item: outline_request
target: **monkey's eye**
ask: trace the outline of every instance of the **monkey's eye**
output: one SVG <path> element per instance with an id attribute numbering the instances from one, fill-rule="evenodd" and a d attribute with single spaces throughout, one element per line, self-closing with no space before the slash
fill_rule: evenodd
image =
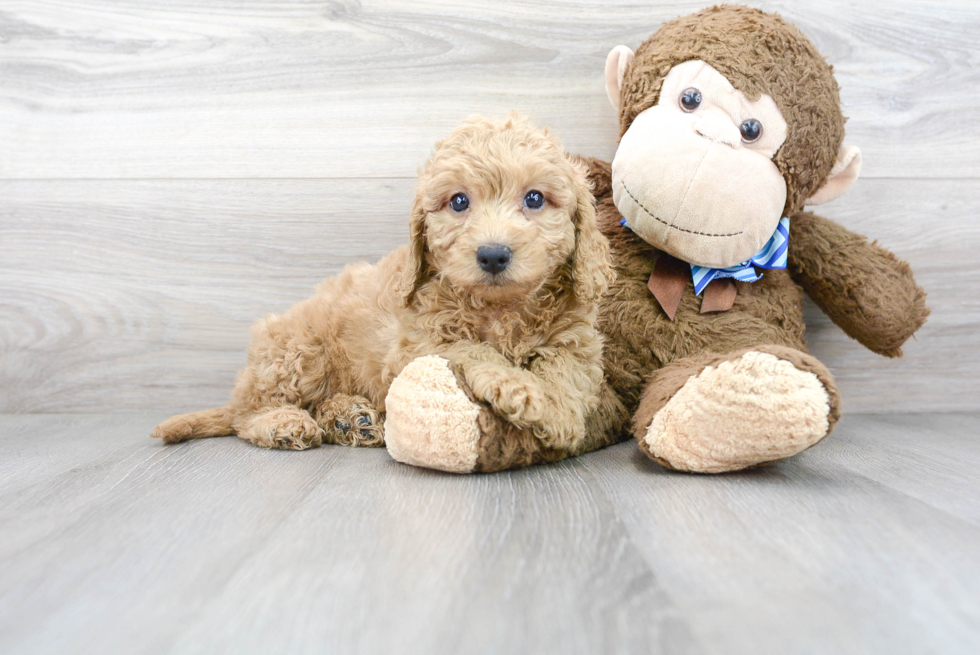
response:
<path id="1" fill-rule="evenodd" d="M 748 119 L 741 124 L 740 129 L 742 140 L 748 143 L 754 142 L 759 139 L 762 133 L 763 129 L 762 123 L 755 119 Z"/>
<path id="2" fill-rule="evenodd" d="M 679 103 L 682 109 L 687 112 L 693 112 L 702 104 L 702 96 L 699 90 L 692 87 L 683 91 L 680 97 Z"/>
<path id="3" fill-rule="evenodd" d="M 462 193 L 456 193 L 451 199 L 449 204 L 452 210 L 457 213 L 465 211 L 469 206 L 469 201 L 467 196 Z"/>
<path id="4" fill-rule="evenodd" d="M 531 190 L 526 195 L 524 199 L 524 205 L 528 208 L 533 210 L 540 209 L 545 203 L 545 199 L 542 193 L 536 190 Z"/>

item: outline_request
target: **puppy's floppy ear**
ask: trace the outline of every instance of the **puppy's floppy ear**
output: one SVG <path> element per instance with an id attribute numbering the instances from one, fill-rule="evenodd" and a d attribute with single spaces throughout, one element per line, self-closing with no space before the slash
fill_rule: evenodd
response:
<path id="1" fill-rule="evenodd" d="M 399 281 L 397 290 L 405 305 L 410 304 L 416 292 L 425 281 L 426 273 L 425 252 L 426 246 L 425 223 L 426 213 L 423 207 L 421 189 L 417 194 L 413 202 L 410 220 L 410 237 L 408 255 L 402 275 Z"/>
<path id="2" fill-rule="evenodd" d="M 600 299 L 614 279 L 615 275 L 611 260 L 608 241 L 598 228 L 595 201 L 586 177 L 586 170 L 583 163 L 570 158 L 575 172 L 576 204 L 573 217 L 576 241 L 573 254 L 572 273 L 572 281 L 573 291 L 578 302 L 583 305 L 594 304 Z"/>

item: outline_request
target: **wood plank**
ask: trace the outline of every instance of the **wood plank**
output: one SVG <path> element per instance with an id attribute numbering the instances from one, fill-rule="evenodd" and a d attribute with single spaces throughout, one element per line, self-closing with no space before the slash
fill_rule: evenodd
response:
<path id="1" fill-rule="evenodd" d="M 910 475 L 921 478 L 936 472 L 934 467 L 914 465 L 923 435 L 915 427 L 892 426 L 888 443 L 866 441 L 866 432 L 880 417 L 869 416 L 853 422 L 847 416 L 828 442 L 780 464 L 727 476 L 694 476 L 666 471 L 635 450 L 611 448 L 583 459 L 627 525 L 634 542 L 651 563 L 707 653 L 764 652 L 929 652 L 972 653 L 980 644 L 980 606 L 975 591 L 980 583 L 980 561 L 976 558 L 978 527 L 940 509 L 945 502 L 936 493 L 929 504 L 889 484 L 858 473 L 856 469 L 886 469 L 896 460 L 904 462 Z M 927 435 L 946 447 L 942 462 L 961 475 L 974 498 L 978 482 L 973 465 L 958 460 L 962 452 L 974 460 L 980 443 L 972 430 L 958 433 L 951 441 L 968 445 L 961 451 L 945 440 L 947 433 Z M 925 416 L 920 423 L 932 423 L 937 417 Z M 945 487 L 948 500 L 956 486 Z M 944 479 L 937 478 L 934 486 L 944 487 Z M 930 485 L 909 482 L 923 490 Z"/>
<path id="2" fill-rule="evenodd" d="M 330 446 L 300 453 L 261 450 L 231 437 L 166 447 L 144 436 L 162 415 L 0 416 L 0 473 L 18 481 L 0 492 L 0 653 L 87 652 L 367 652 L 704 653 L 975 652 L 979 645 L 980 525 L 961 517 L 956 492 L 973 499 L 980 492 L 977 414 L 847 417 L 830 441 L 784 463 L 735 475 L 699 476 L 666 472 L 642 456 L 631 442 L 556 465 L 494 475 L 452 476 L 396 464 L 383 450 L 359 450 Z"/>
<path id="3" fill-rule="evenodd" d="M 135 653 L 241 651 L 286 652 L 519 652 L 693 652 L 692 638 L 644 560 L 638 557 L 604 497 L 592 497 L 590 483 L 568 465 L 495 477 L 442 475 L 397 464 L 383 451 L 329 447 L 303 453 L 265 451 L 230 437 L 166 448 L 144 436 L 158 417 L 90 417 L 70 431 L 53 431 L 44 417 L 34 417 L 39 439 L 54 449 L 67 440 L 95 444 L 100 430 L 111 430 L 116 451 L 78 457 L 76 469 L 53 476 L 37 476 L 34 484 L 0 499 L 0 652 L 60 652 L 64 650 Z M 20 440 L 0 437 L 0 461 L 19 461 Z M 0 417 L 0 436 L 8 419 Z"/>
<path id="4" fill-rule="evenodd" d="M 834 438 L 828 442 L 825 454 L 834 463 L 949 513 L 980 526 L 980 508 L 974 490 L 980 482 L 980 452 L 976 447 L 978 429 L 974 414 L 851 415 L 844 419 L 848 434 L 860 434 L 862 439 Z M 900 447 L 896 447 L 895 436 L 911 433 L 915 438 L 900 439 Z"/>
<path id="5" fill-rule="evenodd" d="M 977 254 L 980 250 L 980 183 L 973 181 L 946 181 L 861 180 L 842 199 L 815 209 L 823 215 L 873 239 L 909 261 L 927 295 L 927 304 L 932 312 L 925 325 L 904 347 L 904 358 L 888 359 L 875 355 L 846 336 L 812 305 L 807 306 L 808 338 L 811 349 L 830 369 L 840 383 L 846 413 L 970 411 L 980 407 L 980 379 L 976 373 L 980 359 L 980 298 L 972 291 L 980 287 L 980 270 L 977 266 Z"/>
<path id="6" fill-rule="evenodd" d="M 0 357 L 0 407 L 5 411 L 98 411 L 171 406 L 180 402 L 222 404 L 227 400 L 235 371 L 243 365 L 249 326 L 265 313 L 283 310 L 312 293 L 314 286 L 349 263 L 378 258 L 406 239 L 412 181 L 343 180 L 339 181 L 290 181 L 58 182 L 4 183 L 0 195 L 0 237 L 6 252 L 0 263 Z"/>
<path id="7" fill-rule="evenodd" d="M 116 451 L 137 445 L 133 439 L 132 420 L 106 420 L 96 417 L 67 414 L 27 415 L 8 414 L 0 416 L 0 448 L 5 454 L 0 463 L 0 494 L 16 495 L 25 488 L 68 473 L 78 473 L 92 466 L 92 462 L 107 458 L 120 458 L 124 456 Z M 86 439 L 74 438 L 84 432 Z"/>
<path id="8" fill-rule="evenodd" d="M 243 364 L 249 326 L 264 313 L 283 310 L 308 295 L 319 281 L 351 262 L 377 259 L 406 239 L 412 180 L 268 180 L 260 181 L 0 181 L 0 338 L 0 410 L 8 412 L 120 411 L 151 408 L 186 410 L 225 403 L 237 369 Z M 980 304 L 972 290 L 980 286 L 975 254 L 980 250 L 980 226 L 976 221 L 980 185 L 978 181 L 865 180 L 822 212 L 853 229 L 873 236 L 911 262 L 929 295 L 932 316 L 900 360 L 885 360 L 861 348 L 811 306 L 809 338 L 813 349 L 839 379 L 848 412 L 969 410 L 979 408 Z"/>
<path id="9" fill-rule="evenodd" d="M 556 129 L 572 151 L 610 158 L 618 129 L 603 90 L 603 61 L 610 48 L 622 42 L 635 48 L 664 21 L 704 6 L 703 0 L 651 3 L 575 1 L 565 3 L 388 1 L 311 3 L 213 1 L 204 12 L 196 0 L 161 3 L 141 0 L 16 0 L 5 3 L 0 18 L 2 80 L 0 84 L 0 178 L 411 177 L 433 144 L 469 113 L 500 115 L 514 109 Z M 864 148 L 867 177 L 980 177 L 980 79 L 975 36 L 980 30 L 980 6 L 968 0 L 950 2 L 833 0 L 805 5 L 784 0 L 754 4 L 783 13 L 809 34 L 837 68 L 851 141 Z"/>

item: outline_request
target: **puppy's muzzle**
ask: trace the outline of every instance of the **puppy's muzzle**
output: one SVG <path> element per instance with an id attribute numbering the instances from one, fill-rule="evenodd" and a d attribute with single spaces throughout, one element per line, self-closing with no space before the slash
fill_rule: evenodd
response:
<path id="1" fill-rule="evenodd" d="M 493 275 L 499 274 L 507 268 L 512 259 L 512 250 L 508 247 L 503 245 L 496 244 L 492 245 L 478 247 L 476 258 L 478 263 L 482 270 Z"/>

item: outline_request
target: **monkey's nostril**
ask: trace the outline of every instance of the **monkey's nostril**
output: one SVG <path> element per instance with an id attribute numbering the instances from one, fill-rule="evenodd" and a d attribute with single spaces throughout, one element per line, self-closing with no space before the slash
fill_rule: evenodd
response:
<path id="1" fill-rule="evenodd" d="M 497 274 L 506 269 L 512 258 L 512 252 L 509 247 L 501 245 L 480 246 L 477 251 L 477 261 L 480 267 L 485 271 L 492 274 Z"/>
<path id="2" fill-rule="evenodd" d="M 695 132 L 710 141 L 736 147 L 741 144 L 741 135 L 738 127 L 732 121 L 709 112 L 700 117 L 694 126 Z"/>

